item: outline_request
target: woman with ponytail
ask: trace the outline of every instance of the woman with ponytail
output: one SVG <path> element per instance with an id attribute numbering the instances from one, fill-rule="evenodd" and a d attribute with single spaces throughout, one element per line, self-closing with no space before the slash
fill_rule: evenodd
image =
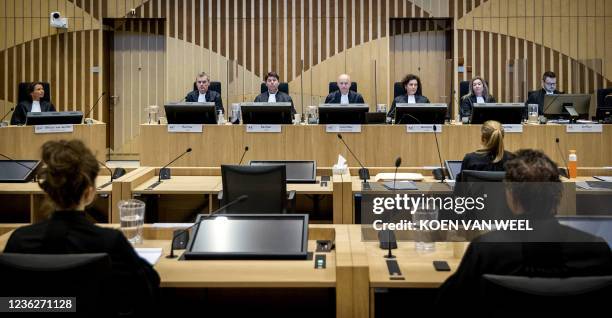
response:
<path id="1" fill-rule="evenodd" d="M 505 171 L 504 165 L 506 161 L 512 159 L 512 153 L 504 150 L 504 130 L 502 124 L 496 121 L 490 120 L 484 123 L 481 128 L 481 141 L 483 148 L 472 153 L 466 154 L 462 162 L 461 170 L 494 171 Z M 460 173 L 455 180 L 460 181 Z"/>

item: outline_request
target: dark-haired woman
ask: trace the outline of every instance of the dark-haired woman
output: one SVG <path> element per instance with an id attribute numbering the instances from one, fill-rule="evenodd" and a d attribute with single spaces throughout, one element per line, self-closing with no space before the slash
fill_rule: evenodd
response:
<path id="1" fill-rule="evenodd" d="M 422 88 L 420 78 L 417 76 L 412 74 L 408 74 L 401 82 L 406 91 L 406 94 L 398 96 L 393 100 L 391 107 L 386 117 L 395 118 L 396 106 L 397 103 L 430 103 L 429 99 L 425 96 L 422 95 Z"/>
<path id="2" fill-rule="evenodd" d="M 40 186 L 54 205 L 55 211 L 49 220 L 16 229 L 8 240 L 4 252 L 11 253 L 51 254 L 92 253 L 107 253 L 111 259 L 112 271 L 108 287 L 114 294 L 109 306 L 114 306 L 110 311 L 114 314 L 137 313 L 151 310 L 154 300 L 157 296 L 160 279 L 155 270 L 144 260 L 140 258 L 122 233 L 115 229 L 99 227 L 89 222 L 85 217 L 84 208 L 94 200 L 96 193 L 95 182 L 99 169 L 98 162 L 90 150 L 79 140 L 62 141 L 49 141 L 42 145 L 42 159 L 44 166 L 39 173 Z"/>
<path id="3" fill-rule="evenodd" d="M 29 99 L 21 102 L 17 105 L 13 114 L 11 118 L 11 125 L 26 125 L 27 112 L 51 112 L 56 111 L 54 105 L 50 102 L 43 99 L 45 95 L 44 87 L 42 82 L 32 82 L 28 87 L 28 91 Z"/>

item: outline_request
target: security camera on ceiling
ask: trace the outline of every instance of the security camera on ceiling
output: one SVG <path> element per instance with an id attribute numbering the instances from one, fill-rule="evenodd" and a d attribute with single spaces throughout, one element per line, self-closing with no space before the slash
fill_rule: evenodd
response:
<path id="1" fill-rule="evenodd" d="M 66 29 L 68 28 L 68 22 L 67 18 L 62 18 L 60 12 L 51 12 L 50 17 L 50 23 L 51 27 Z"/>

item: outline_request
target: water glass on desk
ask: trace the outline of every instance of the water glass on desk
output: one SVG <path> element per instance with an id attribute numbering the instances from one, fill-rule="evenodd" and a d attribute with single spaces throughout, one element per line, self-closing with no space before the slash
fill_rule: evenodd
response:
<path id="1" fill-rule="evenodd" d="M 538 124 L 539 120 L 538 115 L 539 117 L 538 110 L 538 104 L 528 104 L 528 123 L 531 124 Z"/>
<path id="2" fill-rule="evenodd" d="M 427 229 L 431 226 L 428 222 L 438 219 L 438 211 L 434 209 L 419 209 L 413 214 L 413 218 L 415 233 L 415 248 L 417 252 L 431 252 L 435 251 L 435 237 L 434 239 L 435 232 Z M 425 223 L 422 229 L 420 226 L 422 221 L 426 222 Z"/>
<path id="3" fill-rule="evenodd" d="M 134 244 L 138 244 L 142 243 L 143 237 L 143 232 L 145 209 L 145 203 L 139 200 L 133 199 L 128 200 L 121 200 L 118 204 L 120 219 L 120 228 L 130 243 Z"/>
<path id="4" fill-rule="evenodd" d="M 239 124 L 241 119 L 241 108 L 240 104 L 236 103 L 233 103 L 231 107 L 231 123 L 234 124 Z"/>

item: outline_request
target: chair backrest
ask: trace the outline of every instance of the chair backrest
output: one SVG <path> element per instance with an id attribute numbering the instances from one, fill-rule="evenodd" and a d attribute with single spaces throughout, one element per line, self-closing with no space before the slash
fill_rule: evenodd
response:
<path id="1" fill-rule="evenodd" d="M 465 170 L 461 170 L 461 180 L 465 182 L 502 182 L 505 176 L 505 171 L 487 171 Z"/>
<path id="2" fill-rule="evenodd" d="M 482 302 L 493 308 L 498 308 L 501 312 L 505 306 L 510 308 L 519 304 L 523 308 L 533 308 L 541 310 L 551 309 L 551 311 L 566 309 L 588 308 L 592 310 L 596 308 L 604 308 L 608 306 L 609 298 L 612 293 L 612 276 L 594 276 L 558 278 L 527 277 L 486 274 L 481 277 L 480 295 Z"/>
<path id="3" fill-rule="evenodd" d="M 612 108 L 612 98 L 606 96 L 612 94 L 612 88 L 608 87 L 610 88 L 602 88 L 597 90 L 597 107 L 599 108 L 601 107 Z"/>
<path id="4" fill-rule="evenodd" d="M 331 93 L 339 90 L 339 88 L 337 84 L 337 82 L 329 82 L 329 93 Z M 355 82 L 351 82 L 351 86 L 350 86 L 349 90 L 356 92 L 357 92 L 357 83 Z"/>
<path id="5" fill-rule="evenodd" d="M 211 81 L 209 86 L 209 90 L 215 91 L 221 94 L 221 82 L 215 81 Z M 197 85 L 195 81 L 193 84 L 193 89 L 194 91 L 197 90 Z"/>
<path id="6" fill-rule="evenodd" d="M 31 84 L 31 82 L 21 82 L 18 86 L 18 101 L 17 103 L 30 100 L 30 96 L 28 93 L 28 88 Z M 45 93 L 44 97 L 41 99 L 44 101 L 50 102 L 51 100 L 51 95 L 50 84 L 47 82 L 42 82 Z"/>
<path id="7" fill-rule="evenodd" d="M 406 94 L 406 90 L 404 86 L 403 87 L 401 82 L 395 82 L 394 85 L 394 98 L 398 97 L 399 96 L 404 95 Z"/>
<path id="8" fill-rule="evenodd" d="M 278 90 L 287 94 L 289 94 L 289 87 L 287 82 L 281 82 L 279 85 L 279 86 Z M 260 92 L 263 93 L 267 91 L 268 90 L 266 85 L 265 83 L 261 83 Z"/>
<path id="9" fill-rule="evenodd" d="M 470 92 L 469 87 L 470 81 L 461 81 L 459 85 L 459 96 L 460 100 L 462 98 Z"/>
<path id="10" fill-rule="evenodd" d="M 107 282 L 111 274 L 111 262 L 109 257 L 106 253 L 86 254 L 32 254 L 4 253 L 0 256 L 0 296 L 77 297 L 77 309 L 79 313 L 88 312 L 98 314 L 104 312 L 113 312 L 109 307 L 109 296 L 111 291 L 107 289 Z"/>
<path id="11" fill-rule="evenodd" d="M 248 199 L 241 203 L 236 204 L 226 210 L 225 213 L 273 213 L 271 214 L 285 213 L 287 204 L 286 173 L 285 165 L 252 166 L 222 165 L 221 170 L 222 174 L 223 194 L 222 204 L 226 204 L 242 195 L 248 195 Z"/>

